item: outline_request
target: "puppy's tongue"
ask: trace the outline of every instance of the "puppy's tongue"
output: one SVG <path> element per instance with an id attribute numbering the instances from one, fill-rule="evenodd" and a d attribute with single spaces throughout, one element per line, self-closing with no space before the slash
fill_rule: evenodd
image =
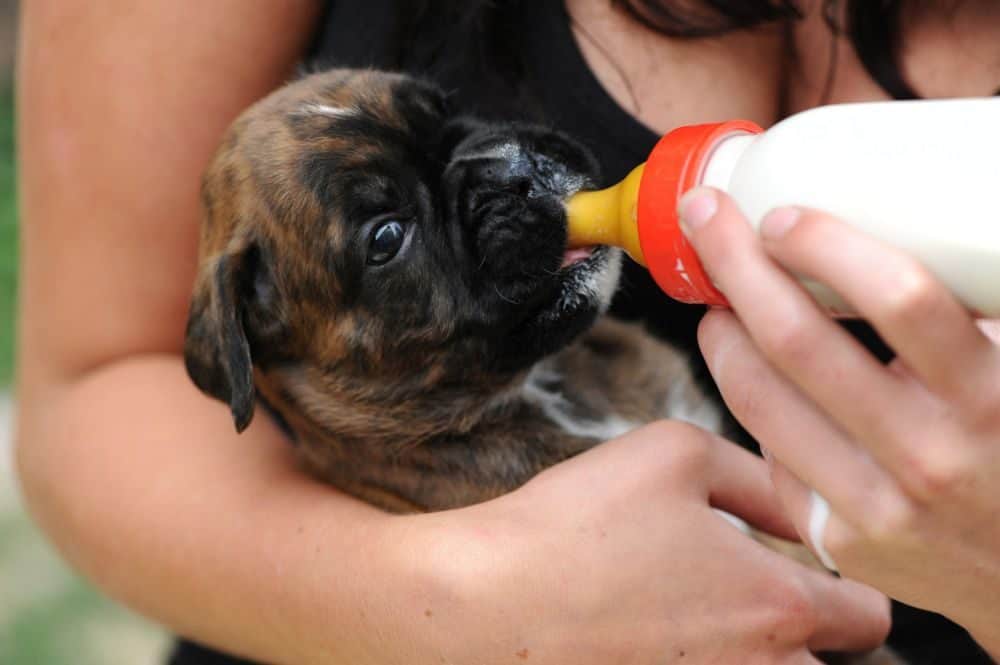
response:
<path id="1" fill-rule="evenodd" d="M 564 268 L 575 263 L 583 260 L 589 257 L 594 251 L 594 246 L 590 246 L 586 247 L 572 248 L 566 250 L 560 267 Z"/>

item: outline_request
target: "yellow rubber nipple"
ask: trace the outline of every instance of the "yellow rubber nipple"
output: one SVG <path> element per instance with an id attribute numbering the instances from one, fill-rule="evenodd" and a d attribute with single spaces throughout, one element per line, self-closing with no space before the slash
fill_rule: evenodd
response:
<path id="1" fill-rule="evenodd" d="M 645 164 L 635 167 L 621 182 L 604 190 L 580 192 L 572 196 L 567 202 L 568 244 L 570 248 L 584 247 L 594 245 L 609 245 L 623 248 L 632 259 L 645 266 L 645 262 L 639 242 L 636 210 L 639 186 Z"/>

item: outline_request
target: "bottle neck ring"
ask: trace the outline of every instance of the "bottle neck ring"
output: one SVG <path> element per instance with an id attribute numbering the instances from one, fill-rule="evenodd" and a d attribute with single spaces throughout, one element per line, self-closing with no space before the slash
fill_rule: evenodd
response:
<path id="1" fill-rule="evenodd" d="M 726 298 L 715 288 L 680 228 L 677 206 L 683 194 L 700 184 L 711 156 L 722 141 L 735 135 L 763 133 L 763 129 L 751 121 L 736 120 L 726 122 L 680 127 L 665 135 L 652 151 L 646 164 L 639 187 L 637 207 L 637 218 L 640 246 L 651 274 L 660 288 L 672 298 L 687 303 L 727 306 Z"/>

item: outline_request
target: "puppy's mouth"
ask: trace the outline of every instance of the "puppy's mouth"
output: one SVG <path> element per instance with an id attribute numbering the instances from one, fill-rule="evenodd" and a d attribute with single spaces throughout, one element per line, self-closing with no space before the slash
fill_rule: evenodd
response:
<path id="1" fill-rule="evenodd" d="M 573 265 L 581 262 L 591 257 L 597 246 L 586 246 L 588 247 L 570 248 L 564 252 L 561 264 L 559 269 L 564 269 Z"/>
<path id="2" fill-rule="evenodd" d="M 591 310 L 602 313 L 608 305 L 617 283 L 620 266 L 620 252 L 614 248 L 603 246 L 586 247 L 569 249 L 564 252 L 561 266 L 554 276 L 555 281 L 538 292 L 539 298 L 532 307 L 522 310 L 523 321 L 542 319 L 552 321 L 567 320 L 585 311 Z"/>

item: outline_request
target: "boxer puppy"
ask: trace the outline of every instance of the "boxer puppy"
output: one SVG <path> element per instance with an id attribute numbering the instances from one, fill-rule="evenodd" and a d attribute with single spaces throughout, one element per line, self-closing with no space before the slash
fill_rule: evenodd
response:
<path id="1" fill-rule="evenodd" d="M 559 132 L 520 123 L 487 124 L 452 114 L 441 91 L 414 78 L 374 71 L 335 70 L 302 78 L 255 104 L 235 121 L 204 177 L 200 263 L 187 330 L 185 357 L 189 374 L 200 389 L 230 406 L 238 431 L 248 426 L 259 397 L 288 424 L 306 467 L 319 478 L 392 513 L 441 510 L 487 500 L 514 489 L 547 467 L 656 418 L 683 418 L 717 430 L 722 412 L 695 384 L 684 355 L 629 325 L 602 318 L 617 285 L 621 258 L 617 249 L 566 250 L 565 198 L 597 181 L 597 165 L 588 151 Z"/>
<path id="2" fill-rule="evenodd" d="M 451 114 L 440 90 L 411 78 L 374 71 L 333 71 L 300 79 L 253 106 L 235 122 L 204 178 L 200 263 L 184 349 L 190 376 L 203 391 L 229 404 L 239 431 L 249 424 L 258 395 L 290 425 L 306 466 L 320 477 L 369 502 L 394 512 L 438 510 L 485 500 L 518 487 L 543 468 L 653 419 L 701 410 L 709 426 L 717 421 L 717 410 L 695 387 L 683 356 L 626 324 L 598 320 L 616 288 L 621 257 L 617 249 L 566 250 L 565 198 L 595 181 L 597 166 L 588 151 L 556 131 L 520 124 L 489 125 Z"/>

